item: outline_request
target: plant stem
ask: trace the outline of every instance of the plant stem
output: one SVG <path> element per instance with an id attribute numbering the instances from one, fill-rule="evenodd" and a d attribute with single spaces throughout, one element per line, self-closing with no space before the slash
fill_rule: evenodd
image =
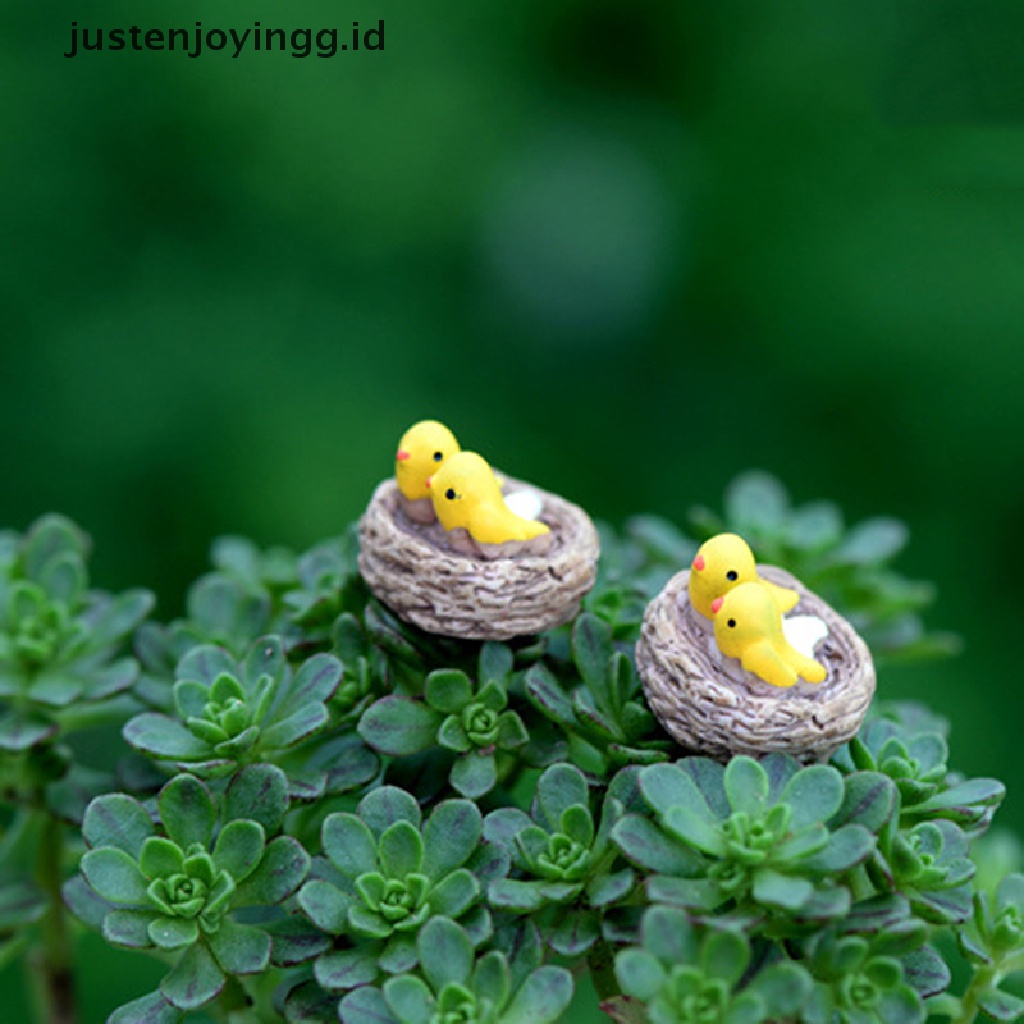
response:
<path id="1" fill-rule="evenodd" d="M 61 822 L 44 810 L 39 809 L 36 813 L 44 816 L 38 853 L 37 879 L 47 901 L 47 909 L 41 922 L 42 944 L 33 953 L 30 960 L 36 998 L 42 1020 L 47 1024 L 76 1024 L 77 1019 L 74 988 L 72 944 L 68 924 L 68 916 L 62 900 L 61 888 L 63 880 L 62 857 L 64 846 L 64 828 Z"/>
<path id="2" fill-rule="evenodd" d="M 978 996 L 998 980 L 999 974 L 994 965 L 977 967 L 961 1000 L 960 1011 L 957 1017 L 953 1019 L 952 1024 L 973 1024 L 979 1011 Z"/>

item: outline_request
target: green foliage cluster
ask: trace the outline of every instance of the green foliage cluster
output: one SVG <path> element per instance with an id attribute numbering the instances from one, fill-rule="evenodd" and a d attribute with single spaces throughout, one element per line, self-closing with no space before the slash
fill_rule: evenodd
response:
<path id="1" fill-rule="evenodd" d="M 629 1024 L 744 1024 L 788 1020 L 816 1024 L 920 1024 L 930 1012 L 966 1024 L 980 1012 L 1007 1022 L 1024 1014 L 1007 978 L 1024 969 L 1024 875 L 1007 874 L 992 891 L 976 886 L 972 846 L 986 831 L 1005 791 L 995 779 L 965 779 L 949 768 L 946 724 L 924 708 L 884 708 L 827 764 L 804 765 L 790 756 L 735 757 L 726 765 L 676 751 L 644 705 L 632 653 L 645 603 L 694 555 L 698 541 L 650 517 L 631 520 L 621 535 L 605 529 L 599 581 L 570 625 L 505 644 L 440 639 L 400 622 L 371 596 L 357 573 L 354 530 L 298 556 L 232 538 L 215 544 L 212 570 L 191 587 L 185 618 L 167 625 L 145 620 L 151 600 L 140 592 L 114 597 L 87 590 L 84 537 L 55 517 L 0 540 L 0 736 L 5 828 L 0 850 L 0 936 L 8 958 L 32 946 L 48 1021 L 72 1021 L 70 912 L 112 944 L 154 956 L 168 966 L 159 988 L 114 1011 L 113 1024 L 174 1024 L 199 1011 L 232 1024 L 332 1022 L 347 1024 L 549 1024 L 564 1019 L 575 990 L 588 974 L 608 1017 Z M 949 650 L 949 641 L 925 634 L 918 617 L 929 590 L 901 579 L 887 564 L 904 540 L 903 528 L 879 519 L 846 531 L 831 505 L 791 508 L 778 482 L 750 473 L 730 487 L 723 519 L 698 509 L 694 528 L 743 532 L 761 559 L 778 561 L 833 600 L 885 654 L 920 657 Z M 86 767 L 75 737 L 102 722 L 115 724 L 125 742 L 115 771 Z"/>

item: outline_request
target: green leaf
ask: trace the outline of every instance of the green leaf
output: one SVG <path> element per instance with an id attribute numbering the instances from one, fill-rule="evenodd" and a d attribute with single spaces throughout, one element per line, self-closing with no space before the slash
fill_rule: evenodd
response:
<path id="1" fill-rule="evenodd" d="M 536 801 L 544 822 L 550 831 L 556 831 L 560 828 L 562 815 L 569 807 L 576 805 L 589 806 L 589 792 L 586 780 L 581 772 L 575 766 L 567 764 L 555 764 L 545 770 L 537 783 Z"/>
<path id="2" fill-rule="evenodd" d="M 475 967 L 472 987 L 478 998 L 489 1000 L 492 1006 L 503 1007 L 509 999 L 511 982 L 509 968 L 504 953 L 492 950 L 477 960 Z"/>
<path id="3" fill-rule="evenodd" d="M 40 745 L 57 734 L 58 728 L 56 723 L 39 714 L 12 710 L 0 717 L 0 751 L 19 752 Z"/>
<path id="4" fill-rule="evenodd" d="M 147 882 L 135 860 L 125 851 L 112 847 L 103 847 L 85 853 L 81 862 L 81 870 L 90 887 L 99 895 L 112 902 L 122 904 L 143 904 L 147 902 Z"/>
<path id="5" fill-rule="evenodd" d="M 647 895 L 652 902 L 662 902 L 695 910 L 706 911 L 714 910 L 728 899 L 717 884 L 707 878 L 687 879 L 658 876 L 651 876 L 646 883 Z"/>
<path id="6" fill-rule="evenodd" d="M 542 663 L 537 663 L 527 672 L 524 683 L 527 698 L 543 714 L 556 723 L 566 728 L 576 726 L 576 720 L 571 699 L 565 692 L 551 672 Z"/>
<path id="7" fill-rule="evenodd" d="M 497 777 L 494 755 L 472 751 L 458 757 L 451 768 L 450 781 L 453 788 L 464 796 L 473 799 L 479 798 L 491 790 L 495 784 Z"/>
<path id="8" fill-rule="evenodd" d="M 985 1014 L 997 1021 L 1008 1022 L 1018 1020 L 1024 1013 L 1024 1000 L 996 988 L 991 988 L 982 992 L 978 1000 L 978 1004 Z"/>
<path id="9" fill-rule="evenodd" d="M 149 879 L 163 878 L 182 871 L 184 859 L 181 849 L 172 841 L 162 837 L 152 836 L 145 840 L 138 861 L 143 874 Z"/>
<path id="10" fill-rule="evenodd" d="M 195 943 L 199 936 L 199 928 L 196 918 L 188 918 L 159 916 L 151 919 L 147 929 L 148 936 L 152 943 L 161 949 L 170 950 L 175 950 Z"/>
<path id="11" fill-rule="evenodd" d="M 511 750 L 521 746 L 530 740 L 529 734 L 517 712 L 509 710 L 500 714 L 498 720 L 498 729 L 497 746 L 502 750 Z"/>
<path id="12" fill-rule="evenodd" d="M 224 987 L 225 977 L 205 945 L 201 943 L 195 943 L 189 947 L 173 969 L 161 982 L 160 991 L 170 1004 L 184 1011 L 195 1010 L 214 999 Z"/>
<path id="13" fill-rule="evenodd" d="M 843 824 L 858 824 L 875 833 L 879 832 L 895 811 L 897 793 L 895 785 L 891 779 L 880 773 L 868 771 L 857 771 L 845 777 L 844 784 L 844 798 L 839 810 L 829 823 L 833 829 Z"/>
<path id="14" fill-rule="evenodd" d="M 783 875 L 763 867 L 754 875 L 753 896 L 757 902 L 790 910 L 799 910 L 810 898 L 814 892 L 814 885 L 806 879 Z"/>
<path id="15" fill-rule="evenodd" d="M 759 818 L 764 812 L 769 786 L 768 776 L 756 761 L 746 756 L 738 756 L 731 759 L 724 771 L 724 784 L 727 797 L 733 811 L 742 811 Z"/>
<path id="16" fill-rule="evenodd" d="M 331 654 L 319 653 L 304 662 L 293 679 L 289 693 L 289 701 L 297 705 L 326 702 L 335 693 L 343 674 L 343 664 Z"/>
<path id="17" fill-rule="evenodd" d="M 461 753 L 467 752 L 472 748 L 472 744 L 459 718 L 454 715 L 450 715 L 444 721 L 438 731 L 438 743 L 442 746 L 453 751 Z"/>
<path id="18" fill-rule="evenodd" d="M 383 987 L 384 999 L 392 1013 L 404 1024 L 430 1024 L 434 1006 L 434 999 L 427 985 L 419 977 L 407 975 L 390 979 Z"/>
<path id="19" fill-rule="evenodd" d="M 427 703 L 436 711 L 446 715 L 458 714 L 469 704 L 473 696 L 473 689 L 469 677 L 462 671 L 451 669 L 440 669 L 432 672 L 426 678 L 424 692 Z"/>
<path id="20" fill-rule="evenodd" d="M 272 940 L 271 961 L 275 966 L 290 967 L 306 963 L 324 953 L 331 947 L 333 938 L 305 919 L 295 914 L 279 919 L 267 925 Z"/>
<path id="21" fill-rule="evenodd" d="M 919 995 L 906 985 L 902 985 L 894 989 L 883 993 L 877 1005 L 876 1012 L 879 1018 L 887 1024 L 923 1024 L 927 1015 L 924 1005 Z"/>
<path id="22" fill-rule="evenodd" d="M 232 778 L 225 797 L 225 819 L 230 820 L 251 819 L 260 823 L 268 833 L 274 833 L 281 825 L 289 805 L 287 776 L 274 764 L 254 764 L 246 766 Z"/>
<path id="23" fill-rule="evenodd" d="M 156 912 L 148 910 L 115 909 L 106 914 L 102 923 L 102 933 L 105 940 L 112 944 L 132 948 L 147 948 L 154 945 L 149 933 L 149 927 L 157 918 Z"/>
<path id="24" fill-rule="evenodd" d="M 597 908 L 602 908 L 625 898 L 631 891 L 635 883 L 635 875 L 631 868 L 625 868 L 614 873 L 598 875 L 587 884 L 587 899 L 591 906 Z"/>
<path id="25" fill-rule="evenodd" d="M 901 958 L 904 978 L 923 999 L 945 991 L 951 983 L 951 971 L 943 958 L 932 946 L 924 945 L 919 949 L 912 951 Z"/>
<path id="26" fill-rule="evenodd" d="M 257 866 L 264 850 L 265 838 L 263 827 L 255 821 L 247 820 L 234 820 L 224 826 L 217 839 L 213 852 L 213 858 L 219 869 L 226 871 L 236 882 L 240 882 L 249 876 Z"/>
<path id="27" fill-rule="evenodd" d="M 875 838 L 869 831 L 859 824 L 851 824 L 842 827 L 830 835 L 827 845 L 817 852 L 803 858 L 800 863 L 807 870 L 824 874 L 840 874 L 865 860 L 875 847 Z"/>
<path id="28" fill-rule="evenodd" d="M 217 814 L 215 805 L 207 787 L 192 775 L 184 774 L 175 777 L 162 789 L 157 799 L 160 816 L 169 837 L 184 850 L 196 843 L 208 848 Z"/>
<path id="29" fill-rule="evenodd" d="M 326 989 L 335 992 L 344 991 L 369 984 L 376 980 L 378 973 L 377 950 L 373 945 L 365 944 L 354 949 L 329 952 L 318 958 L 314 966 L 314 973 L 318 983 Z"/>
<path id="30" fill-rule="evenodd" d="M 361 717 L 358 727 L 359 733 L 369 746 L 382 753 L 394 756 L 407 756 L 427 750 L 434 746 L 438 728 L 442 720 L 437 712 L 423 703 L 402 697 L 386 696 L 369 707 Z"/>
<path id="31" fill-rule="evenodd" d="M 887 560 L 900 551 L 906 545 L 908 534 L 906 526 L 900 521 L 885 517 L 874 517 L 866 520 L 851 529 L 842 542 L 832 553 L 831 558 L 835 561 L 859 565 L 876 564 Z"/>
<path id="32" fill-rule="evenodd" d="M 340 934 L 346 928 L 348 911 L 352 900 L 333 885 L 323 880 L 315 879 L 305 883 L 297 897 L 298 904 L 314 924 L 327 933 L 334 935 Z"/>
<path id="33" fill-rule="evenodd" d="M 376 870 L 378 866 L 377 845 L 368 825 L 353 814 L 337 812 L 328 816 L 324 821 L 322 832 L 323 849 L 326 855 L 337 868 L 350 878 L 355 878 L 364 873 Z"/>
<path id="34" fill-rule="evenodd" d="M 381 867 L 384 873 L 391 878 L 404 879 L 408 874 L 420 871 L 423 857 L 423 841 L 417 828 L 408 822 L 400 821 L 388 827 L 381 836 L 379 846 L 379 855 Z"/>
<path id="35" fill-rule="evenodd" d="M 605 711 L 608 707 L 607 678 L 606 670 L 608 662 L 614 652 L 610 625 L 590 613 L 585 612 L 578 616 L 573 625 L 572 636 L 573 655 L 585 684 L 593 695 L 598 707 Z"/>
<path id="36" fill-rule="evenodd" d="M 480 892 L 479 884 L 472 874 L 464 868 L 459 868 L 448 875 L 430 892 L 429 899 L 432 913 L 456 919 L 477 900 Z"/>
<path id="37" fill-rule="evenodd" d="M 811 990 L 812 982 L 806 971 L 800 966 L 794 963 L 779 963 L 760 969 L 747 988 L 761 997 L 764 1003 L 769 1019 L 777 1020 L 795 1015 Z"/>
<path id="38" fill-rule="evenodd" d="M 341 1001 L 339 1009 L 342 1024 L 400 1024 L 391 1014 L 380 991 L 370 986 L 363 986 L 350 993 Z"/>
<path id="39" fill-rule="evenodd" d="M 475 956 L 472 944 L 462 929 L 447 917 L 433 917 L 421 928 L 417 942 L 421 969 L 435 991 L 439 991 L 449 983 L 465 985 L 469 979 Z"/>
<path id="40" fill-rule="evenodd" d="M 791 805 L 793 813 L 790 822 L 790 830 L 794 832 L 814 824 L 825 822 L 835 815 L 842 803 L 844 795 L 843 778 L 835 768 L 825 765 L 812 765 L 802 769 L 789 780 L 781 795 L 780 801 Z"/>
<path id="41" fill-rule="evenodd" d="M 224 971 L 232 975 L 243 975 L 256 974 L 266 970 L 270 964 L 271 938 L 267 933 L 256 926 L 236 923 L 229 918 L 225 918 L 217 931 L 207 937 L 212 952 Z"/>
<path id="42" fill-rule="evenodd" d="M 595 832 L 593 818 L 585 805 L 572 805 L 562 812 L 559 830 L 573 840 L 588 850 L 593 843 Z"/>
<path id="43" fill-rule="evenodd" d="M 325 704 L 305 704 L 294 713 L 263 730 L 262 737 L 263 748 L 269 750 L 289 748 L 323 728 L 329 721 L 330 716 Z"/>
<path id="44" fill-rule="evenodd" d="M 686 913 L 675 908 L 660 906 L 653 906 L 644 913 L 640 928 L 643 946 L 665 963 L 696 963 L 697 946 L 690 920 Z"/>
<path id="45" fill-rule="evenodd" d="M 167 1002 L 159 992 L 154 992 L 125 1004 L 116 1010 L 108 1017 L 107 1024 L 179 1024 L 182 1018 L 181 1013 Z"/>
<path id="46" fill-rule="evenodd" d="M 703 862 L 699 855 L 694 851 L 668 836 L 648 819 L 637 815 L 630 814 L 623 817 L 614 827 L 611 834 L 612 841 L 632 863 L 653 873 L 668 875 L 693 876 Z"/>
<path id="47" fill-rule="evenodd" d="M 669 808 L 663 818 L 664 827 L 673 835 L 703 852 L 721 857 L 725 849 L 725 843 L 720 830 L 682 806 L 674 806 Z"/>
<path id="48" fill-rule="evenodd" d="M 398 821 L 407 821 L 419 828 L 421 821 L 421 813 L 419 805 L 411 794 L 396 786 L 384 785 L 370 791 L 359 804 L 357 810 L 359 816 L 370 828 L 375 835 L 379 835 L 389 826 Z"/>
<path id="49" fill-rule="evenodd" d="M 724 979 L 730 986 L 734 986 L 742 976 L 750 961 L 750 949 L 747 941 L 735 932 L 724 930 L 710 932 L 705 940 L 701 955 L 701 963 L 707 977 Z"/>
<path id="50" fill-rule="evenodd" d="M 119 848 L 134 858 L 139 858 L 144 841 L 155 832 L 148 813 L 138 801 L 123 794 L 108 794 L 92 800 L 86 809 L 82 825 L 82 832 L 87 844 L 93 848 L 108 846 Z"/>
<path id="51" fill-rule="evenodd" d="M 568 971 L 560 967 L 544 966 L 531 973 L 515 994 L 510 1005 L 501 1018 L 503 1024 L 552 1024 L 557 1021 L 570 1003 L 573 993 L 572 978 Z"/>
<path id="52" fill-rule="evenodd" d="M 424 854 L 422 865 L 423 872 L 433 879 L 441 879 L 465 862 L 479 844 L 483 828 L 480 812 L 475 804 L 467 800 L 447 800 L 437 806 L 423 827 Z"/>
<path id="53" fill-rule="evenodd" d="M 500 879 L 490 883 L 488 890 L 488 899 L 493 907 L 518 912 L 528 912 L 539 909 L 544 905 L 543 883 L 536 881 L 526 881 L 510 879 Z"/>
<path id="54" fill-rule="evenodd" d="M 255 871 L 239 884 L 232 906 L 271 905 L 283 902 L 302 884 L 309 870 L 310 858 L 299 842 L 290 836 L 280 836 L 269 843 Z"/>
<path id="55" fill-rule="evenodd" d="M 645 950 L 628 948 L 615 955 L 615 974 L 623 993 L 627 995 L 645 1002 L 651 999 L 664 985 L 666 978 L 665 972 L 657 958 Z"/>
<path id="56" fill-rule="evenodd" d="M 705 823 L 713 823 L 715 819 L 704 797 L 691 777 L 678 766 L 673 764 L 655 764 L 642 769 L 639 776 L 640 789 L 645 801 L 656 814 L 663 816 L 673 807 L 681 807 Z"/>
<path id="57" fill-rule="evenodd" d="M 751 534 L 774 535 L 780 530 L 786 516 L 789 502 L 785 489 L 775 477 L 761 470 L 750 470 L 737 475 L 727 486 L 724 503 L 726 517 L 730 527 L 733 531 L 742 535 Z"/>
<path id="58" fill-rule="evenodd" d="M 327 992 L 318 984 L 311 980 L 297 984 L 288 994 L 284 1001 L 285 1018 L 289 1024 L 337 1024 L 339 1018 L 338 997 Z"/>
<path id="59" fill-rule="evenodd" d="M 569 908 L 556 926 L 548 931 L 545 936 L 549 945 L 558 954 L 569 957 L 577 957 L 591 948 L 600 936 L 600 918 L 596 910 Z"/>

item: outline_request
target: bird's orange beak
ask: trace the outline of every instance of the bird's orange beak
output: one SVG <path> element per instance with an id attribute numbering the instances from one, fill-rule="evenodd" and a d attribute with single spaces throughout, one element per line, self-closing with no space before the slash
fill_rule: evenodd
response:
<path id="1" fill-rule="evenodd" d="M 704 570 L 705 566 L 705 561 L 702 555 L 697 555 L 694 559 L 692 565 L 693 569 L 699 572 Z"/>
<path id="2" fill-rule="evenodd" d="M 407 451 L 403 450 L 399 450 L 396 456 L 396 460 L 400 462 L 405 461 L 411 458 L 411 453 Z"/>
<path id="3" fill-rule="evenodd" d="M 719 612 L 723 603 L 723 597 L 718 597 L 712 601 L 711 608 L 713 613 L 716 614 Z"/>

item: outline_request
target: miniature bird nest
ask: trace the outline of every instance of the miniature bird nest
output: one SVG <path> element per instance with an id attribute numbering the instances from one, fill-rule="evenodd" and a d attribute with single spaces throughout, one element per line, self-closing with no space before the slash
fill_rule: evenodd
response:
<path id="1" fill-rule="evenodd" d="M 469 639 L 500 640 L 542 632 L 571 620 L 578 612 L 581 598 L 594 585 L 599 547 L 597 531 L 583 509 L 555 495 L 506 479 L 509 488 L 535 490 L 544 503 L 539 519 L 551 529 L 545 554 L 531 553 L 525 544 L 507 556 L 476 558 L 453 550 L 440 523 L 427 526 L 411 521 L 400 509 L 398 485 L 390 478 L 378 486 L 360 522 L 359 569 L 374 594 L 401 618 L 435 634 Z"/>
<path id="2" fill-rule="evenodd" d="M 739 661 L 722 655 L 715 640 L 712 622 L 695 611 L 688 598 L 689 569 L 676 574 L 647 608 L 635 656 L 649 706 L 671 736 L 689 753 L 704 754 L 723 761 L 736 754 L 788 753 L 805 762 L 824 760 L 857 732 L 872 698 L 876 683 L 874 667 L 867 646 L 845 619 L 788 573 L 767 565 L 757 569 L 763 578 L 799 592 L 800 601 L 788 615 L 813 615 L 823 620 L 829 632 L 815 647 L 814 658 L 828 669 L 825 681 L 813 685 L 801 680 L 791 688 L 774 687 L 741 668 Z"/>

